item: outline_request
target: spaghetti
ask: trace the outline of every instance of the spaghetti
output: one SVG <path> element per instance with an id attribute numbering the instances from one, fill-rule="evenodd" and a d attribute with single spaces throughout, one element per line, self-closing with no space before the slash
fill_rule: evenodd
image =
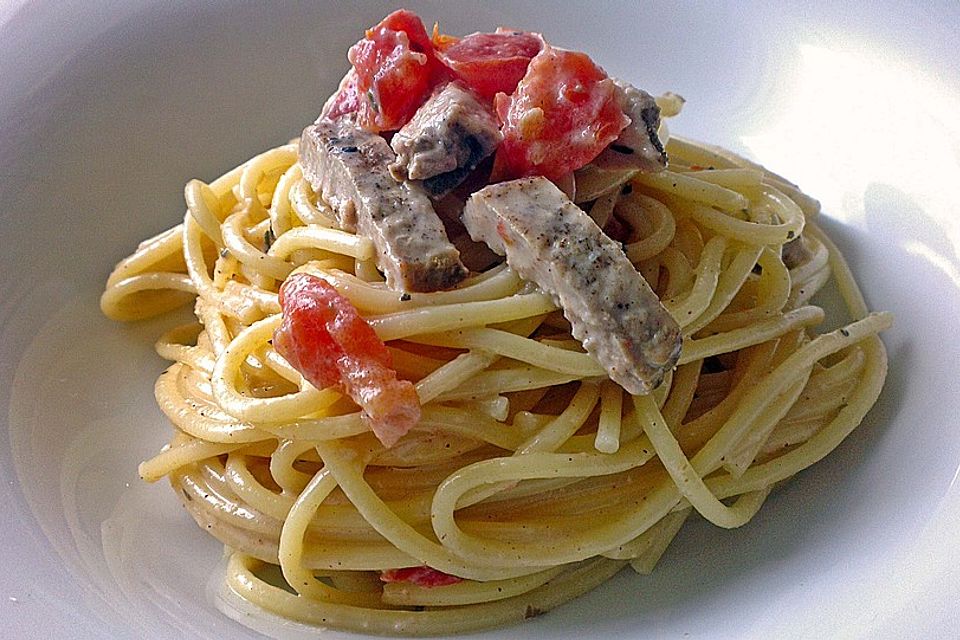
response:
<path id="1" fill-rule="evenodd" d="M 756 513 L 774 486 L 826 456 L 859 424 L 878 396 L 886 375 L 886 353 L 877 333 L 891 324 L 889 313 L 870 313 L 843 257 L 817 225 L 818 204 L 785 179 L 727 151 L 672 136 L 667 143 L 668 171 L 632 175 L 589 166 L 577 173 L 578 203 L 604 228 L 625 238 L 624 251 L 682 328 L 680 363 L 650 396 L 630 396 L 580 347 L 553 298 L 528 285 L 503 263 L 474 273 L 452 291 L 402 294 L 385 286 L 370 239 L 335 228 L 326 204 L 305 180 L 293 143 L 269 150 L 209 183 L 188 183 L 184 223 L 145 242 L 111 273 L 100 303 L 106 316 L 125 321 L 154 316 L 193 300 L 197 320 L 161 335 L 156 352 L 174 363 L 156 380 L 155 398 L 175 429 L 169 446 L 139 468 L 145 481 L 167 478 L 194 519 L 228 547 L 227 583 L 237 594 L 266 610 L 307 623 L 378 634 L 424 635 L 463 632 L 530 618 L 602 584 L 626 565 L 649 573 L 691 512 L 725 528 L 741 526 Z M 322 277 L 353 305 L 387 345 L 397 372 L 414 384 L 423 411 L 420 420 L 395 446 L 386 448 L 373 435 L 357 406 L 337 388 L 315 389 L 273 349 L 272 338 L 282 319 L 277 290 L 292 272 Z M 849 323 L 830 332 L 817 331 L 825 312 L 810 300 L 832 278 L 849 311 Z M 451 578 L 441 585 L 381 579 L 391 571 L 418 566 Z M 678 109 L 673 97 L 660 99 L 665 114 Z"/>

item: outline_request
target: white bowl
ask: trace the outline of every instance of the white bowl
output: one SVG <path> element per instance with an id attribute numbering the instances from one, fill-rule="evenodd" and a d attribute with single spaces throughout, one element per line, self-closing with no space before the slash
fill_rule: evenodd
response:
<path id="1" fill-rule="evenodd" d="M 872 3 L 868 11 L 819 3 L 801 8 L 742 2 L 706 8 L 666 2 L 542 3 L 410 2 L 408 6 L 453 34 L 507 25 L 544 32 L 552 43 L 589 52 L 609 71 L 655 92 L 674 90 L 689 100 L 674 131 L 732 147 L 789 176 L 823 201 L 830 231 L 846 252 L 873 308 L 894 311 L 896 327 L 883 335 L 892 361 L 887 387 L 865 423 L 832 455 L 774 494 L 754 521 L 737 531 L 718 530 L 698 520 L 684 530 L 653 576 L 623 574 L 584 598 L 522 626 L 480 634 L 488 638 L 690 638 L 956 637 L 960 617 L 960 493 L 954 479 L 960 460 L 960 386 L 955 379 L 960 358 L 960 79 L 955 48 L 960 5 L 947 1 L 910 8 L 893 2 Z M 170 431 L 152 399 L 152 382 L 164 365 L 151 351 L 152 340 L 169 319 L 122 327 L 100 316 L 96 301 L 110 267 L 140 240 L 176 223 L 183 212 L 182 185 L 192 176 L 209 180 L 255 153 L 295 136 L 314 116 L 346 67 L 345 49 L 394 6 L 379 2 L 241 3 L 14 2 L 0 4 L 0 425 L 10 446 L 0 447 L 0 559 L 0 636 L 15 638 L 256 638 L 258 634 L 221 613 L 215 590 L 221 546 L 197 528 L 166 486 L 146 486 L 137 479 L 136 465 L 160 447 Z M 261 631 L 280 637 L 305 637 L 302 628 L 261 620 Z"/>

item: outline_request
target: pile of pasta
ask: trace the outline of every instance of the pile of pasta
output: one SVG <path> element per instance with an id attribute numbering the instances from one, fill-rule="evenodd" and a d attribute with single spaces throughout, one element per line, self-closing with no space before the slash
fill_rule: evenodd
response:
<path id="1" fill-rule="evenodd" d="M 669 171 L 629 178 L 584 168 L 577 176 L 577 202 L 603 227 L 626 235 L 625 251 L 682 327 L 684 340 L 679 364 L 652 395 L 630 397 L 570 335 L 569 326 L 552 299 L 501 264 L 473 274 L 454 291 L 403 294 L 386 288 L 377 269 L 372 241 L 332 227 L 332 216 L 301 175 L 295 143 L 269 150 L 208 184 L 193 180 L 187 185 L 184 223 L 144 243 L 111 273 L 101 303 L 106 315 L 123 321 L 149 317 L 193 301 L 197 321 L 167 331 L 156 343 L 157 352 L 174 363 L 156 380 L 155 398 L 175 429 L 169 445 L 139 469 L 148 482 L 166 477 L 194 519 L 228 547 L 227 584 L 241 597 L 270 612 L 302 622 L 371 633 L 423 635 L 468 631 L 532 617 L 592 589 L 628 565 L 649 573 L 692 512 L 724 528 L 741 526 L 756 513 L 773 487 L 829 454 L 861 421 L 880 393 L 888 364 L 878 333 L 890 324 L 890 314 L 870 312 L 841 254 L 816 224 L 819 204 L 791 183 L 730 152 L 673 136 L 668 141 Z M 369 431 L 356 405 L 334 389 L 315 389 L 271 348 L 271 338 L 281 319 L 276 290 L 294 270 L 320 275 L 351 301 L 389 347 L 398 373 L 415 384 L 423 409 L 421 422 L 392 448 L 384 448 Z M 817 331 L 826 313 L 810 299 L 832 279 L 846 304 L 850 322 L 834 331 Z M 425 566 L 464 580 L 435 587 L 380 580 L 383 570 Z"/>

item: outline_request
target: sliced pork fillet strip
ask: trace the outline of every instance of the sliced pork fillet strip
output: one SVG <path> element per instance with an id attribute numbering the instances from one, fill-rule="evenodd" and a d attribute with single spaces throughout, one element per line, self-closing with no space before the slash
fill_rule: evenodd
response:
<path id="1" fill-rule="evenodd" d="M 602 169 L 636 169 L 645 173 L 653 173 L 663 170 L 667 164 L 667 155 L 657 133 L 660 125 L 660 110 L 655 100 L 650 94 L 619 79 L 615 79 L 615 98 L 623 111 L 632 121 L 620 134 L 618 138 L 605 149 L 594 159 L 593 164 Z"/>
<path id="2" fill-rule="evenodd" d="M 645 394 L 655 389 L 678 360 L 681 346 L 681 334 L 678 324 L 662 305 L 659 299 L 629 260 L 618 243 L 606 236 L 590 217 L 575 205 L 550 181 L 540 176 L 490 185 L 472 195 L 464 208 L 463 221 L 472 239 L 484 242 L 497 253 L 506 256 L 507 263 L 524 278 L 534 282 L 555 298 L 572 327 L 572 333 L 606 370 L 611 378 L 632 394 Z"/>
<path id="3" fill-rule="evenodd" d="M 418 180 L 431 197 L 441 197 L 460 184 L 479 163 L 493 152 L 502 140 L 498 122 L 492 110 L 483 104 L 470 92 L 455 82 L 451 82 L 436 90 L 407 124 L 392 137 L 391 145 L 398 157 L 390 167 L 394 177 L 400 180 Z"/>
<path id="4" fill-rule="evenodd" d="M 315 190 L 332 208 L 341 227 L 372 239 L 378 251 L 378 265 L 384 273 L 389 287 L 404 291 L 427 292 L 451 288 L 464 279 L 468 272 L 461 262 L 458 252 L 447 237 L 443 225 L 425 194 L 393 178 L 387 166 L 396 159 L 386 141 L 378 135 L 361 129 L 347 119 L 333 121 L 321 119 L 304 130 L 300 140 L 299 159 L 304 174 Z"/>

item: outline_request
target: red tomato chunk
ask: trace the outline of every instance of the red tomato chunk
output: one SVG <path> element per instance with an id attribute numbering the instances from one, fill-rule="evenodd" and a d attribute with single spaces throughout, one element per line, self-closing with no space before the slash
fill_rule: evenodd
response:
<path id="1" fill-rule="evenodd" d="M 389 131 L 398 129 L 409 120 L 429 95 L 431 90 L 448 72 L 436 56 L 431 39 L 420 19 L 414 14 L 405 10 L 398 10 L 389 15 L 377 25 L 366 32 L 366 36 L 349 49 L 348 58 L 353 66 L 356 81 L 345 80 L 323 114 L 332 119 L 348 113 L 355 113 L 359 126 L 371 131 Z"/>
<path id="2" fill-rule="evenodd" d="M 437 25 L 431 38 L 420 19 L 410 11 L 399 10 L 386 17 L 351 48 L 348 56 L 353 66 L 324 108 L 323 116 L 333 118 L 351 114 L 359 126 L 373 132 L 397 130 L 409 121 L 436 87 L 454 78 L 483 99 L 492 102 L 502 125 L 503 141 L 497 152 L 494 174 L 505 179 L 539 174 L 557 182 L 590 162 L 631 123 L 616 99 L 614 82 L 586 54 L 553 48 L 545 43 L 539 34 L 501 29 L 494 33 L 475 33 L 462 38 L 440 34 Z"/>
<path id="3" fill-rule="evenodd" d="M 492 100 L 498 92 L 511 94 L 525 74 L 530 61 L 542 48 L 542 39 L 536 34 L 512 31 L 499 31 L 495 33 L 475 33 L 449 44 L 445 42 L 440 57 L 465 84 L 485 99 Z"/>
<path id="4" fill-rule="evenodd" d="M 523 78 L 512 95 L 497 94 L 495 104 L 498 115 L 502 122 L 504 139 L 499 150 L 499 161 L 511 177 L 541 175 L 555 181 L 590 162 L 630 123 L 615 99 L 613 81 L 584 53 L 556 49 L 547 45 L 531 61 Z"/>
<path id="5" fill-rule="evenodd" d="M 431 587 L 446 586 L 462 582 L 462 578 L 442 572 L 427 566 L 382 570 L 380 580 L 386 583 L 397 582 L 405 582 L 424 587 Z"/>
<path id="6" fill-rule="evenodd" d="M 328 118 L 335 119 L 347 114 L 359 112 L 361 108 L 361 102 L 359 92 L 359 79 L 355 70 L 351 68 L 341 81 L 341 83 L 338 89 L 324 106 L 323 115 Z"/>
<path id="7" fill-rule="evenodd" d="M 323 279 L 307 274 L 295 274 L 286 280 L 280 290 L 279 300 L 283 314 L 282 324 L 274 334 L 274 348 L 316 388 L 339 387 L 363 409 L 364 416 L 374 433 L 385 446 L 391 446 L 420 420 L 420 401 L 411 382 L 398 379 L 389 352 L 372 328 L 358 313 L 351 303 Z"/>

